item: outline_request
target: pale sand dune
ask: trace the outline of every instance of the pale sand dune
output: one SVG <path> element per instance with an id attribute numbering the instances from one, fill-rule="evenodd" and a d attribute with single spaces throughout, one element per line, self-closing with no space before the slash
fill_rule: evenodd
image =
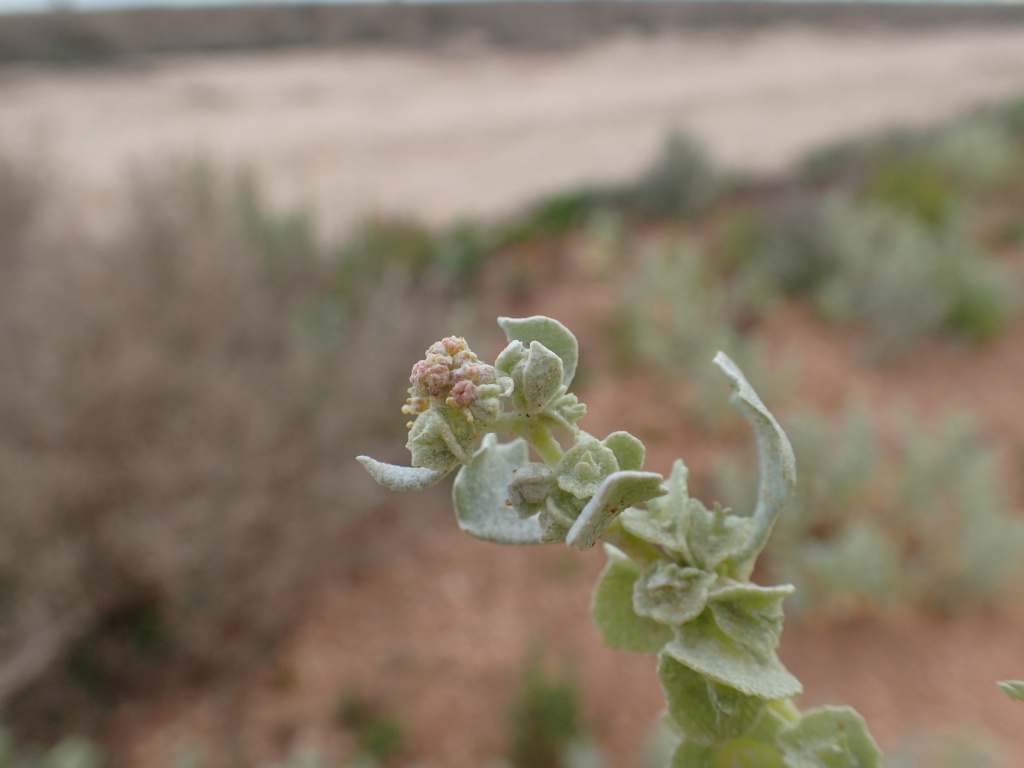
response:
<path id="1" fill-rule="evenodd" d="M 21 153 L 38 152 L 74 181 L 74 188 L 96 212 L 115 211 L 116 191 L 129 165 L 196 151 L 226 163 L 249 165 L 259 172 L 278 201 L 309 200 L 333 228 L 367 211 L 405 212 L 435 223 L 467 215 L 495 215 L 520 206 L 539 195 L 579 183 L 625 178 L 644 165 L 672 126 L 685 127 L 705 142 L 717 161 L 734 168 L 777 170 L 820 143 L 895 124 L 931 122 L 977 105 L 1024 93 L 1024 27 L 901 34 L 863 31 L 845 33 L 787 29 L 712 37 L 620 38 L 561 53 L 517 53 L 466 48 L 442 54 L 392 51 L 311 51 L 167 58 L 149 67 L 47 70 L 22 67 L 0 70 L 0 146 Z"/>

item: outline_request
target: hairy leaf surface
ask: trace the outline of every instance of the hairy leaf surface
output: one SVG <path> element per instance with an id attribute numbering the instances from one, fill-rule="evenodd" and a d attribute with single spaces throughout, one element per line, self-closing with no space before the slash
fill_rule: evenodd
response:
<path id="1" fill-rule="evenodd" d="M 595 588 L 591 606 L 592 617 L 607 645 L 614 649 L 653 653 L 658 652 L 674 636 L 669 628 L 651 619 L 636 615 L 633 606 L 633 587 L 641 572 L 641 568 L 616 548 L 605 545 L 608 560 Z"/>
<path id="2" fill-rule="evenodd" d="M 459 525 L 467 533 L 477 538 L 501 544 L 537 544 L 542 542 L 542 530 L 536 518 L 521 519 L 508 501 L 507 488 L 514 476 L 514 470 L 528 465 L 528 446 L 521 438 L 506 444 L 499 444 L 495 435 L 490 434 L 485 437 L 482 447 L 469 465 L 460 469 L 453 486 L 453 498 Z"/>

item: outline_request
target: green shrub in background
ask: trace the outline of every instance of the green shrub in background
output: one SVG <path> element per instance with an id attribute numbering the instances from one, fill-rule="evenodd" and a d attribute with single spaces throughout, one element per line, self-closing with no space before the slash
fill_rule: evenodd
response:
<path id="1" fill-rule="evenodd" d="M 0 768 L 103 768 L 106 762 L 100 750 L 88 740 L 77 737 L 68 738 L 47 749 L 18 749 L 7 731 L 0 729 Z"/>
<path id="2" fill-rule="evenodd" d="M 945 613 L 964 608 L 994 606 L 1016 588 L 1024 561 L 1024 521 L 1012 514 L 1008 493 L 997 470 L 998 453 L 988 446 L 968 419 L 956 416 L 931 427 L 905 418 L 897 436 L 886 441 L 868 409 L 851 408 L 839 429 L 831 429 L 817 416 L 807 412 L 790 418 L 788 431 L 798 461 L 805 469 L 798 483 L 793 513 L 779 522 L 766 556 L 773 576 L 798 584 L 793 607 L 840 615 L 863 612 L 884 604 L 910 604 Z M 735 467 L 720 471 L 716 483 L 721 497 L 730 504 L 743 503 L 754 491 L 749 486 L 743 490 Z"/>
<path id="3" fill-rule="evenodd" d="M 965 730 L 956 730 L 947 732 L 930 732 L 922 734 L 903 743 L 888 756 L 884 764 L 884 768 L 1003 768 L 1008 765 L 1004 755 L 991 742 L 983 733 Z"/>
<path id="4" fill-rule="evenodd" d="M 545 664 L 539 647 L 534 647 L 523 670 L 519 688 L 509 710 L 509 738 L 508 763 L 515 768 L 582 768 L 586 765 L 598 768 L 603 764 L 594 747 L 589 743 L 583 721 L 581 697 L 577 680 L 571 670 L 565 670 L 560 674 L 552 673 Z"/>
<path id="5" fill-rule="evenodd" d="M 859 202 L 845 195 L 833 195 L 820 204 L 798 197 L 790 207 L 780 206 L 759 217 L 748 219 L 735 237 L 733 248 L 749 243 L 744 259 L 746 268 L 762 276 L 760 281 L 784 293 L 809 296 L 824 316 L 835 322 L 863 326 L 869 330 L 868 352 L 877 359 L 891 359 L 925 339 L 946 335 L 974 342 L 986 342 L 1000 334 L 1017 314 L 1019 301 L 1017 282 L 1003 268 L 984 257 L 969 239 L 963 227 L 953 224 L 940 228 L 927 226 L 917 217 L 878 203 Z"/>
<path id="6" fill-rule="evenodd" d="M 350 488 L 343 460 L 353 439 L 377 441 L 393 434 L 391 400 L 401 392 L 404 364 L 391 371 L 394 388 L 359 375 L 351 362 L 368 349 L 415 350 L 439 319 L 438 292 L 416 286 L 436 267 L 398 263 L 378 271 L 383 247 L 333 248 L 320 244 L 303 214 L 279 214 L 263 203 L 252 179 L 232 180 L 203 165 L 136 177 L 129 216 L 105 236 L 93 236 L 66 218 L 59 227 L 30 182 L 0 186 L 0 209 L 11 222 L 0 241 L 0 501 L 0 706 L 44 675 L 54 683 L 18 700 L 20 723 L 30 723 L 32 712 L 65 712 L 77 693 L 95 703 L 130 675 L 135 663 L 165 666 L 168 654 L 229 668 L 250 650 L 271 644 L 287 624 L 310 577 L 339 557 L 342 536 L 374 499 Z"/>
<path id="7" fill-rule="evenodd" d="M 725 279 L 711 269 L 708 259 L 695 243 L 683 241 L 664 243 L 651 247 L 636 255 L 621 285 L 617 310 L 611 329 L 613 347 L 624 362 L 642 362 L 652 366 L 669 382 L 684 377 L 690 380 L 686 402 L 687 411 L 696 423 L 713 430 L 727 430 L 742 423 L 721 387 L 715 372 L 705 363 L 722 349 L 747 370 L 760 388 L 775 399 L 781 399 L 789 388 L 794 363 L 776 359 L 769 375 L 764 352 L 756 339 L 737 330 L 739 320 L 759 294 L 739 281 Z"/>
<path id="8" fill-rule="evenodd" d="M 702 211 L 715 197 L 721 189 L 722 184 L 704 149 L 693 137 L 675 130 L 667 139 L 660 153 L 636 181 L 620 189 L 615 198 L 627 207 L 635 209 L 644 216 L 660 219 L 690 217 Z"/>
<path id="9" fill-rule="evenodd" d="M 335 712 L 336 724 L 354 734 L 357 747 L 356 759 L 377 764 L 393 761 L 403 749 L 404 735 L 400 722 L 381 705 L 354 689 L 349 689 L 342 694 Z"/>

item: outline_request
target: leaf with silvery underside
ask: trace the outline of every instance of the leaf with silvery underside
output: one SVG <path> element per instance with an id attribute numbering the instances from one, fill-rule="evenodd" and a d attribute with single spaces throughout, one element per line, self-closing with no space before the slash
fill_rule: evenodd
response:
<path id="1" fill-rule="evenodd" d="M 669 714 L 688 740 L 700 745 L 711 746 L 724 743 L 741 736 L 753 727 L 765 706 L 765 702 L 759 698 L 747 695 L 733 688 L 718 683 L 680 663 L 669 654 L 664 652 L 659 656 L 658 676 L 667 702 Z"/>
<path id="2" fill-rule="evenodd" d="M 584 550 L 591 548 L 610 523 L 625 509 L 665 493 L 661 486 L 663 477 L 655 473 L 631 471 L 620 471 L 612 474 L 603 481 L 594 496 L 585 506 L 566 536 L 566 542 L 577 549 Z"/>
<path id="3" fill-rule="evenodd" d="M 533 316 L 526 318 L 517 318 L 501 317 L 497 319 L 498 324 L 505 332 L 510 342 L 519 341 L 526 345 L 536 340 L 562 360 L 562 384 L 569 386 L 577 369 L 579 351 L 577 339 L 565 326 L 556 320 L 542 316 Z"/>
<path id="4" fill-rule="evenodd" d="M 862 717 L 855 710 L 845 707 L 825 707 L 806 713 L 798 722 L 781 730 L 775 738 L 783 753 L 785 763 L 788 768 L 878 768 L 882 759 L 882 754 L 870 734 Z"/>
<path id="5" fill-rule="evenodd" d="M 608 560 L 596 584 L 591 605 L 591 613 L 606 645 L 615 649 L 651 653 L 657 653 L 674 636 L 669 628 L 649 618 L 638 616 L 633 607 L 633 587 L 642 572 L 640 566 L 614 547 L 605 544 L 605 549 Z"/>
<path id="6" fill-rule="evenodd" d="M 718 627 L 710 611 L 705 611 L 701 616 L 676 628 L 676 639 L 665 646 L 664 653 L 697 672 L 747 695 L 766 700 L 783 699 L 798 695 L 803 689 L 798 680 L 786 670 L 773 652 L 766 654 L 734 640 Z"/>
<path id="7" fill-rule="evenodd" d="M 1013 698 L 1024 701 L 1024 681 L 1007 680 L 998 682 L 997 685 L 1004 693 Z"/>
<path id="8" fill-rule="evenodd" d="M 694 566 L 708 570 L 714 570 L 728 558 L 740 552 L 748 542 L 755 524 L 753 519 L 736 515 L 716 503 L 710 511 L 698 499 L 690 499 L 687 503 L 689 514 L 689 526 L 687 540 Z"/>
<path id="9" fill-rule="evenodd" d="M 730 570 L 735 578 L 746 579 L 752 572 L 757 557 L 763 549 L 778 516 L 794 495 L 796 483 L 795 460 L 790 442 L 776 420 L 764 405 L 738 367 L 723 353 L 719 352 L 713 360 L 735 389 L 731 401 L 741 412 L 754 430 L 759 459 L 759 482 L 757 503 L 751 517 L 753 527 L 743 548 L 730 555 Z"/>
<path id="10" fill-rule="evenodd" d="M 633 608 L 638 615 L 650 618 L 667 625 L 679 625 L 698 617 L 707 603 L 709 589 L 717 578 L 716 574 L 689 567 L 684 567 L 661 560 L 648 567 L 636 582 L 633 591 Z"/>
<path id="11" fill-rule="evenodd" d="M 440 482 L 450 472 L 441 472 L 425 467 L 411 467 L 396 465 L 378 461 L 370 457 L 362 455 L 356 458 L 376 482 L 392 491 L 414 491 L 426 489 Z"/>
<path id="12" fill-rule="evenodd" d="M 687 481 L 688 470 L 681 460 L 676 460 L 666 484 L 667 493 L 663 496 L 647 501 L 645 510 L 629 509 L 622 515 L 621 522 L 627 532 L 647 542 L 674 552 L 681 554 L 686 562 L 692 562 L 686 539 L 690 519 L 689 515 Z"/>
<path id="13" fill-rule="evenodd" d="M 460 469 L 453 485 L 453 499 L 459 525 L 467 533 L 477 538 L 501 544 L 542 544 L 542 530 L 536 518 L 521 519 L 508 501 L 506 489 L 512 480 L 516 469 L 528 464 L 528 446 L 521 438 L 506 444 L 498 444 L 495 434 L 488 434 L 484 439 L 482 447 L 469 465 Z"/>
<path id="14" fill-rule="evenodd" d="M 782 600 L 794 591 L 793 585 L 764 587 L 748 583 L 721 586 L 712 590 L 708 604 L 716 624 L 731 639 L 767 656 L 777 648 L 784 618 Z"/>

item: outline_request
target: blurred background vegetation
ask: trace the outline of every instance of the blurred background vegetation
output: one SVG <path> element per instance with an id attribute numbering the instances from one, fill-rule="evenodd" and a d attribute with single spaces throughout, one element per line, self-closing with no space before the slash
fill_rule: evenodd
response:
<path id="1" fill-rule="evenodd" d="M 942 614 L 999 609 L 1017 595 L 1024 580 L 1023 439 L 998 439 L 971 413 L 916 414 L 911 400 L 885 408 L 844 395 L 841 402 L 820 403 L 801 386 L 801 349 L 771 341 L 773 319 L 788 311 L 853 341 L 855 371 L 904 366 L 923 350 L 999 350 L 1008 337 L 1020 342 L 1024 271 L 1024 100 L 923 130 L 891 133 L 824 149 L 784 178 L 747 178 L 719 171 L 694 139 L 677 131 L 636 179 L 555 194 L 507 218 L 432 228 L 405 218 L 369 217 L 336 242 L 324 236 L 307 212 L 270 207 L 255 176 L 193 157 L 143 171 L 126 180 L 134 205 L 111 231 L 97 234 L 60 204 L 60 175 L 10 157 L 0 160 L 0 707 L 13 730 L 0 741 L 0 765 L 96 768 L 107 760 L 98 746 L 67 734 L 101 731 L 104 708 L 123 693 L 241 674 L 281 646 L 315 584 L 361 555 L 368 518 L 406 503 L 370 488 L 350 458 L 360 452 L 400 460 L 406 371 L 428 342 L 451 330 L 488 335 L 492 315 L 531 313 L 554 287 L 569 301 L 582 285 L 610 298 L 580 332 L 593 357 L 583 360 L 582 387 L 608 378 L 628 391 L 638 369 L 673 423 L 718 456 L 715 471 L 697 465 L 693 484 L 703 495 L 746 510 L 753 494 L 745 431 L 708 361 L 721 348 L 738 362 L 791 434 L 801 475 L 796 507 L 783 517 L 766 557 L 766 576 L 798 585 L 791 607 L 800 619 L 847 621 L 897 608 Z M 508 748 L 493 765 L 577 768 L 602 765 L 571 665 L 559 675 L 540 650 L 525 661 L 520 688 L 508 705 Z M 351 756 L 293 754 L 281 766 L 411 766 L 401 718 L 366 691 L 344 691 L 332 716 L 356 746 Z M 892 767 L 999 765 L 997 751 L 970 734 L 912 744 L 892 758 Z M 653 430 L 645 439 L 671 447 L 673 435 Z M 189 764 L 220 763 L 194 754 Z"/>

